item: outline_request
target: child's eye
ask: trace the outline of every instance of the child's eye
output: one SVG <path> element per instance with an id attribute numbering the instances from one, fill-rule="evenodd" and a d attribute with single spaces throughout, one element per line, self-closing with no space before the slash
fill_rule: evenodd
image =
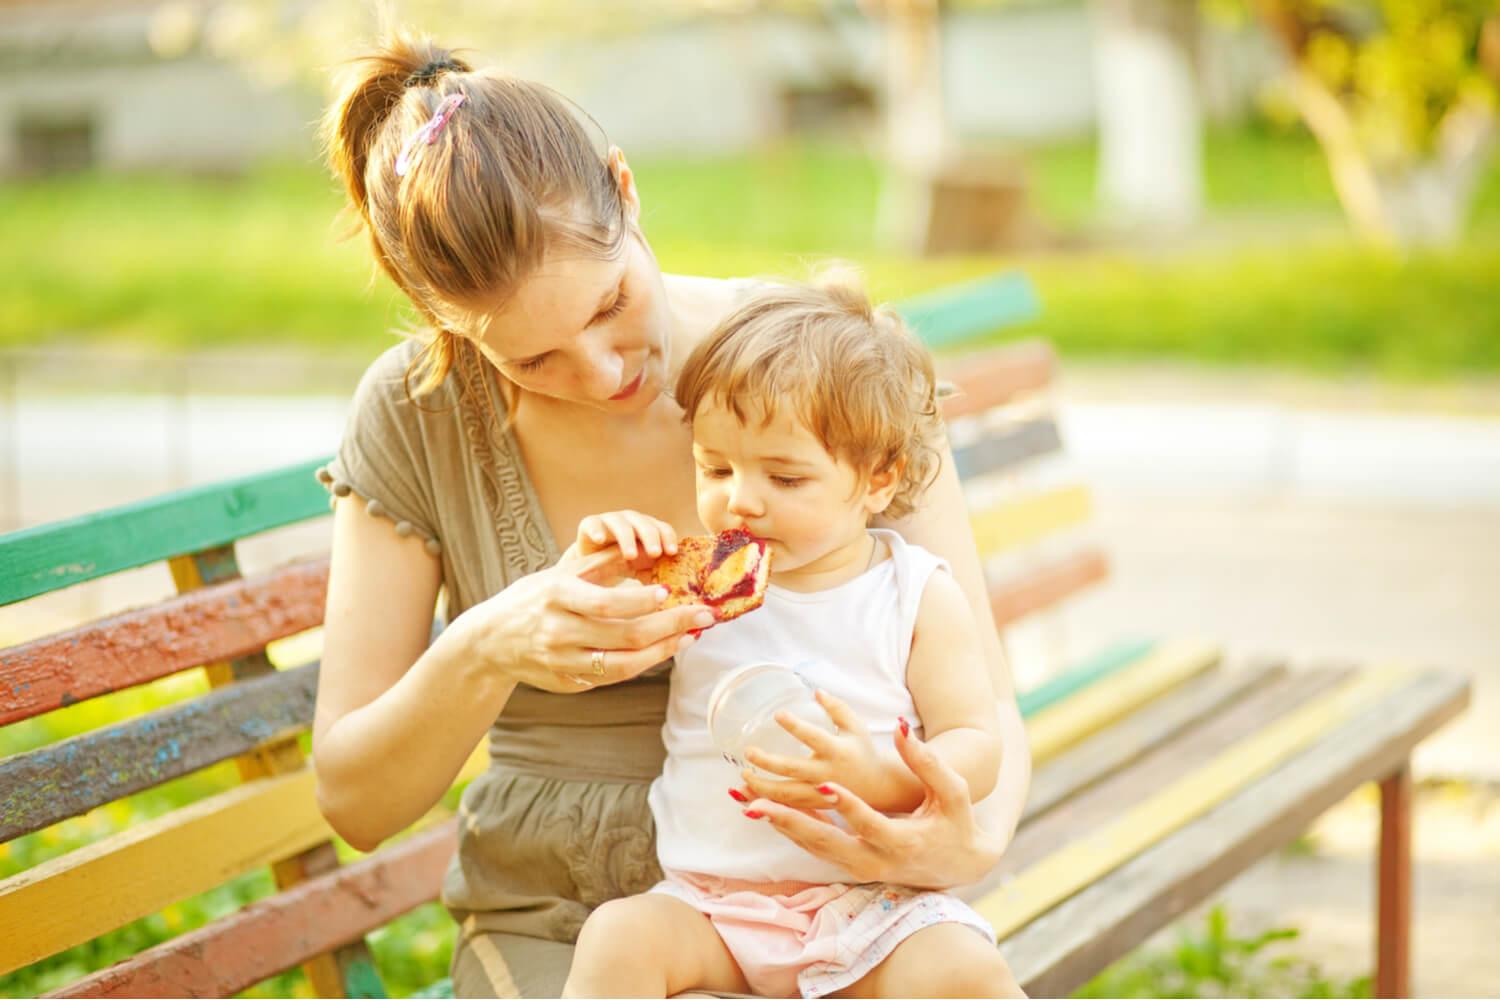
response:
<path id="1" fill-rule="evenodd" d="M 700 471 L 705 477 L 715 479 L 724 478 L 730 475 L 730 470 L 723 468 L 700 466 Z"/>
<path id="2" fill-rule="evenodd" d="M 794 488 L 803 484 L 806 480 L 801 477 L 779 476 L 771 476 L 772 479 L 777 485 L 788 488 Z"/>

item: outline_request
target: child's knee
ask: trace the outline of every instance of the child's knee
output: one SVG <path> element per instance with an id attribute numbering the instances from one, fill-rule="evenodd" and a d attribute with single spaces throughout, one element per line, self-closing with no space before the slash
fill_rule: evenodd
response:
<path id="1" fill-rule="evenodd" d="M 580 931 L 577 943 L 577 956 L 595 960 L 606 960 L 625 952 L 639 955 L 643 947 L 648 947 L 653 925 L 648 918 L 649 901 L 647 897 L 625 897 L 605 902 L 591 912 Z"/>

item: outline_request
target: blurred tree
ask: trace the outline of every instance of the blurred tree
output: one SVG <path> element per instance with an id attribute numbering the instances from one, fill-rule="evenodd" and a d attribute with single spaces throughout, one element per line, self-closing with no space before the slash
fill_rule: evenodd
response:
<path id="1" fill-rule="evenodd" d="M 1291 101 L 1326 154 L 1336 191 L 1351 222 L 1365 239 L 1389 245 L 1449 244 L 1461 235 L 1481 172 L 1497 138 L 1497 100 L 1500 96 L 1500 3 L 1495 0 L 1246 0 L 1277 40 L 1291 63 L 1288 85 Z M 1207 0 L 1223 8 L 1226 0 Z"/>
<path id="2" fill-rule="evenodd" d="M 1202 209 L 1202 112 L 1196 68 L 1200 26 L 1195 0 L 1092 0 L 1099 150 L 1098 197 L 1107 217 L 1134 225 L 1181 226 L 1195 222 Z"/>

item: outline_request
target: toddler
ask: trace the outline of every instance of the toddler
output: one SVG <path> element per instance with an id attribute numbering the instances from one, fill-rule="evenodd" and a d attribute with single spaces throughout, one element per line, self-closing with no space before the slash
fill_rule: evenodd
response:
<path id="1" fill-rule="evenodd" d="M 772 573 L 762 608 L 711 629 L 676 658 L 663 734 L 668 759 L 649 793 L 664 880 L 646 894 L 605 903 L 582 928 L 565 996 L 669 996 L 689 990 L 787 996 L 1020 995 L 988 926 L 967 904 L 947 893 L 858 880 L 774 831 L 740 789 L 742 775 L 711 742 L 706 717 L 710 693 L 728 670 L 769 660 L 793 668 L 814 690 L 834 725 L 827 731 L 783 713 L 777 721 L 809 750 L 801 758 L 748 749 L 748 762 L 784 782 L 783 800 L 814 811 L 829 809 L 844 789 L 884 813 L 913 812 L 923 801 L 924 787 L 890 747 L 897 727 L 908 727 L 965 779 L 976 802 L 995 784 L 1001 750 L 994 699 L 970 605 L 941 559 L 870 521 L 909 514 L 938 470 L 940 425 L 931 360 L 893 312 L 873 308 L 857 286 L 835 280 L 812 287 L 780 287 L 757 294 L 691 353 L 678 378 L 675 395 L 692 427 L 699 517 L 712 532 L 741 527 L 769 543 Z M 576 546 L 586 554 L 617 544 L 629 555 L 673 550 L 676 539 L 669 524 L 623 510 L 582 520 Z"/>

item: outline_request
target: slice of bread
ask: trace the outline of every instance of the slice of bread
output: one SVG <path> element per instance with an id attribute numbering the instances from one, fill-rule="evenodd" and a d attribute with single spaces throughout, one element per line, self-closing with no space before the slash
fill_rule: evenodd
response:
<path id="1" fill-rule="evenodd" d="M 692 536 L 680 539 L 676 555 L 663 557 L 653 566 L 651 582 L 668 587 L 667 607 L 701 603 L 710 606 L 719 622 L 729 621 L 761 606 L 769 579 L 771 552 L 766 543 L 743 529 L 733 529 L 714 536 Z"/>

